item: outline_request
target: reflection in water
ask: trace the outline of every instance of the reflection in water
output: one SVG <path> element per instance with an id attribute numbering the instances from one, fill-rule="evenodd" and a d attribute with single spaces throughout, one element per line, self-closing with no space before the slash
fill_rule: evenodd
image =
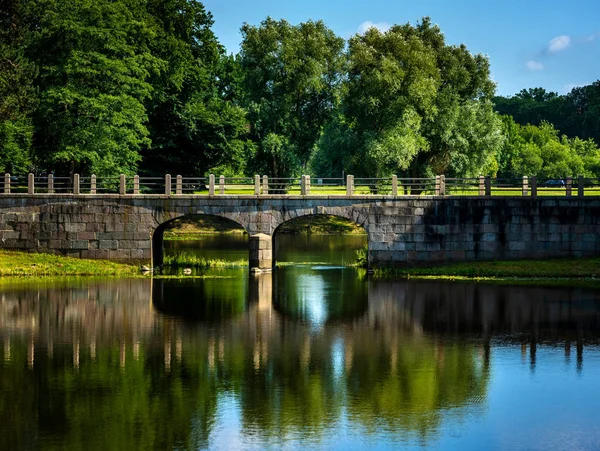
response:
<path id="1" fill-rule="evenodd" d="M 559 363 L 568 376 L 573 352 L 583 388 L 587 372 L 599 369 L 600 295 L 590 290 L 504 287 L 496 285 L 359 281 L 352 269 L 321 270 L 299 267 L 258 275 L 233 271 L 231 279 L 113 281 L 38 285 L 16 289 L 4 285 L 0 298 L 0 449 L 146 449 L 261 448 L 281 445 L 347 449 L 362 445 L 410 446 L 436 443 L 443 449 L 458 432 L 466 439 L 475 433 L 471 448 L 491 448 L 480 441 L 492 438 L 495 411 L 507 410 L 497 393 L 508 370 L 512 384 L 519 384 L 520 409 L 527 410 L 537 402 L 531 376 L 521 379 L 521 352 L 526 357 L 525 373 L 562 382 L 548 362 Z M 562 410 L 589 412 L 579 397 L 562 396 L 555 389 L 554 398 Z M 588 442 L 577 442 L 583 449 L 599 436 L 587 430 Z M 536 421 L 549 421 L 546 411 Z M 476 437 L 479 430 L 487 431 L 485 438 Z M 518 432 L 521 423 L 511 425 Z"/>

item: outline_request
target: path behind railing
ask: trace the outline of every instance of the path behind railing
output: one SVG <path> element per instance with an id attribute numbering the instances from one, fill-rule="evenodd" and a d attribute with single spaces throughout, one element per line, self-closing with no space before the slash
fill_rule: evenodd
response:
<path id="1" fill-rule="evenodd" d="M 170 174 L 160 177 L 146 177 L 137 175 L 128 178 L 123 174 L 117 177 L 81 177 L 75 173 L 73 177 L 37 176 L 31 173 L 26 176 L 12 176 L 6 173 L 0 181 L 0 195 L 15 194 L 70 194 L 157 195 L 251 195 L 256 196 L 267 195 L 276 196 L 280 195 L 365 196 L 369 195 L 402 196 L 513 196 L 600 196 L 600 179 L 583 177 L 546 180 L 539 184 L 536 176 L 507 179 L 482 176 L 475 178 L 447 178 L 443 175 L 432 178 L 399 178 L 395 176 L 387 178 L 355 178 L 352 174 L 342 178 L 322 178 L 305 175 L 294 178 L 271 178 L 265 175 L 250 177 L 226 177 L 221 175 L 217 180 L 213 174 L 208 177 L 187 177 L 179 175 L 173 178 Z"/>

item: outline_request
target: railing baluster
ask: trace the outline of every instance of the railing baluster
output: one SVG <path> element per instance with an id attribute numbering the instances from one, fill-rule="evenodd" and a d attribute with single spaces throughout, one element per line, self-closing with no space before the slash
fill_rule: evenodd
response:
<path id="1" fill-rule="evenodd" d="M 177 175 L 176 178 L 176 195 L 182 195 L 183 191 L 183 180 L 182 175 Z"/>
<path id="2" fill-rule="evenodd" d="M 55 193 L 54 192 L 54 176 L 51 172 L 47 177 L 47 190 L 49 194 Z"/>
<path id="3" fill-rule="evenodd" d="M 572 195 L 572 191 L 573 179 L 570 175 L 566 180 L 566 197 L 571 197 Z"/>
<path id="4" fill-rule="evenodd" d="M 171 174 L 166 174 L 165 177 L 165 189 L 164 194 L 170 196 L 172 192 L 172 185 Z"/>
<path id="5" fill-rule="evenodd" d="M 119 195 L 125 195 L 126 193 L 126 178 L 125 174 L 121 174 L 119 178 Z"/>
<path id="6" fill-rule="evenodd" d="M 225 177 L 224 175 L 220 175 L 219 180 L 219 192 L 222 196 L 223 195 L 225 194 Z"/>
<path id="7" fill-rule="evenodd" d="M 79 195 L 80 193 L 80 175 L 78 174 L 74 174 L 73 183 L 73 194 L 75 195 Z"/>
<path id="8" fill-rule="evenodd" d="M 581 175 L 579 175 L 578 178 L 578 196 L 579 198 L 583 198 L 584 196 L 584 177 Z"/>
<path id="9" fill-rule="evenodd" d="M 215 195 L 215 178 L 214 174 L 210 174 L 209 177 L 209 195 Z"/>
<path id="10" fill-rule="evenodd" d="M 255 175 L 254 178 L 254 195 L 260 195 L 260 175 Z"/>
<path id="11" fill-rule="evenodd" d="M 33 173 L 29 173 L 28 176 L 28 194 L 34 194 L 35 192 L 35 177 Z"/>
<path id="12" fill-rule="evenodd" d="M 527 176 L 523 176 L 522 179 L 522 196 L 528 196 L 528 178 Z"/>
<path id="13" fill-rule="evenodd" d="M 11 190 L 11 178 L 10 173 L 5 173 L 4 178 L 4 193 L 6 194 L 10 194 Z"/>

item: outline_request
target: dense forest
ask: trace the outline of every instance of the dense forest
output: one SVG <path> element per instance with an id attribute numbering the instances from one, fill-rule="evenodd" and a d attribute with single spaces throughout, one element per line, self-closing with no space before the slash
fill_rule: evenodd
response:
<path id="1" fill-rule="evenodd" d="M 539 88 L 526 90 L 510 98 L 496 97 L 487 56 L 472 53 L 464 46 L 448 45 L 440 28 L 424 17 L 419 23 L 392 26 L 385 34 L 374 28 L 345 41 L 320 21 L 292 24 L 267 18 L 258 26 L 244 24 L 241 29 L 242 43 L 238 54 L 228 55 L 212 31 L 213 18 L 197 0 L 0 0 L 0 170 L 14 174 L 53 172 L 60 175 L 177 174 L 202 176 L 210 172 L 229 176 L 263 174 L 278 178 L 306 174 L 337 178 L 348 172 L 360 176 L 474 176 L 482 174 L 512 177 L 527 175 L 556 178 L 574 175 L 600 177 L 600 81 L 562 96 Z"/>

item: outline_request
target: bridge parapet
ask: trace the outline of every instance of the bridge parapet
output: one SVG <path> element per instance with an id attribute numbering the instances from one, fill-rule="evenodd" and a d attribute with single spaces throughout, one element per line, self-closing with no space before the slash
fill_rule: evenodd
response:
<path id="1" fill-rule="evenodd" d="M 352 174 L 342 178 L 323 178 L 306 175 L 295 178 L 271 178 L 267 176 L 241 177 L 226 177 L 222 175 L 217 180 L 212 173 L 207 177 L 185 177 L 178 175 L 173 179 L 170 174 L 160 177 L 127 177 L 123 174 L 115 177 L 80 177 L 77 173 L 70 177 L 55 177 L 52 173 L 42 177 L 30 174 L 26 177 L 12 176 L 6 173 L 1 181 L 0 195 L 29 194 L 117 194 L 122 196 L 137 195 L 193 195 L 197 196 L 234 195 L 276 196 L 299 195 L 326 195 L 349 196 L 382 195 L 400 196 L 415 195 L 419 196 L 428 195 L 457 197 L 468 196 L 556 196 L 563 197 L 600 195 L 600 180 L 582 177 L 546 180 L 540 183 L 535 176 L 507 179 L 480 176 L 475 178 L 446 178 L 443 174 L 432 178 L 398 178 L 395 174 L 387 178 L 355 178 Z"/>

